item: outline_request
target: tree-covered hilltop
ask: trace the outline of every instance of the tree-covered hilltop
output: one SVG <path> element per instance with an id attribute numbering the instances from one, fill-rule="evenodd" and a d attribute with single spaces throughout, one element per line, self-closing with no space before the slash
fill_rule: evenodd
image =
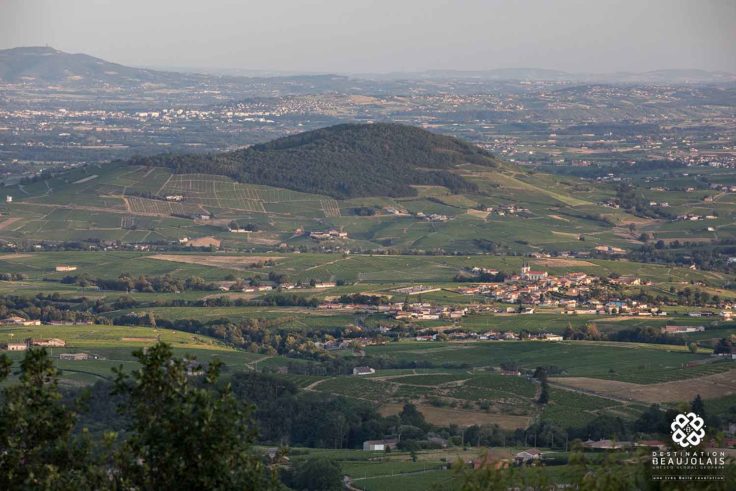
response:
<path id="1" fill-rule="evenodd" d="M 374 124 L 343 124 L 290 136 L 236 151 L 216 154 L 190 154 L 178 155 L 166 154 L 131 159 L 130 163 L 136 165 L 168 167 L 178 173 L 201 173 L 225 175 L 241 182 L 274 186 L 312 193 L 330 195 L 337 198 L 348 198 L 370 196 L 413 196 L 417 192 L 410 185 L 443 185 L 455 192 L 473 191 L 475 186 L 450 170 L 464 163 L 495 167 L 498 163 L 491 154 L 475 146 L 452 137 L 434 134 L 420 128 L 396 124 L 378 123 Z"/>

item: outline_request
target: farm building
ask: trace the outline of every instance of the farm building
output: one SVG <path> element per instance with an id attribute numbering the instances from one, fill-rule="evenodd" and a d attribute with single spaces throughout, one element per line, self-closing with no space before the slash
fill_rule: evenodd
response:
<path id="1" fill-rule="evenodd" d="M 518 464 L 526 464 L 541 460 L 543 455 L 541 451 L 535 448 L 531 448 L 520 452 L 515 455 L 515 462 Z"/>
<path id="2" fill-rule="evenodd" d="M 370 367 L 362 366 L 364 367 L 357 367 L 353 368 L 353 375 L 358 376 L 367 375 L 375 373 L 375 369 L 374 369 Z"/>
<path id="3" fill-rule="evenodd" d="M 627 441 L 623 441 L 607 440 L 608 439 L 594 441 L 589 439 L 583 443 L 584 447 L 589 449 L 604 450 L 615 450 L 619 449 L 630 448 L 633 446 L 632 442 Z"/>
<path id="4" fill-rule="evenodd" d="M 679 334 L 686 333 L 701 332 L 705 331 L 705 326 L 689 326 L 671 325 L 661 328 L 661 332 L 664 334 Z"/>
<path id="5" fill-rule="evenodd" d="M 4 319 L 0 320 L 0 324 L 29 326 L 40 325 L 42 321 L 38 320 L 26 319 L 22 317 L 13 315 L 15 316 L 10 316 Z"/>
<path id="6" fill-rule="evenodd" d="M 77 266 L 67 265 L 58 265 L 55 267 L 55 271 L 60 272 L 68 272 L 75 271 L 77 270 Z"/>
<path id="7" fill-rule="evenodd" d="M 24 343 L 8 343 L 1 345 L 2 349 L 6 351 L 24 351 L 27 349 L 27 345 Z"/>
<path id="8" fill-rule="evenodd" d="M 219 248 L 221 244 L 220 240 L 213 237 L 200 237 L 202 238 L 191 239 L 186 243 L 191 247 L 212 247 Z"/>
<path id="9" fill-rule="evenodd" d="M 52 347 L 64 347 L 66 344 L 64 340 L 57 338 L 28 338 L 25 343 L 29 346 Z"/>
<path id="10" fill-rule="evenodd" d="M 388 448 L 391 449 L 395 449 L 399 441 L 395 439 L 386 439 L 382 440 L 371 440 L 363 442 L 363 451 L 384 451 Z"/>
<path id="11" fill-rule="evenodd" d="M 89 354 L 85 353 L 63 353 L 59 355 L 60 360 L 79 361 L 83 361 L 92 358 Z"/>

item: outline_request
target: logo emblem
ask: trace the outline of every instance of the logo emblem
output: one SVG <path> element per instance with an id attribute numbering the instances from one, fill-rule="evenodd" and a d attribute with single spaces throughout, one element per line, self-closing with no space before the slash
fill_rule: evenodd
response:
<path id="1" fill-rule="evenodd" d="M 672 440 L 679 445 L 684 448 L 692 446 L 696 446 L 701 443 L 705 436 L 705 424 L 702 418 L 692 412 L 685 414 L 678 414 L 671 424 L 672 436 Z"/>

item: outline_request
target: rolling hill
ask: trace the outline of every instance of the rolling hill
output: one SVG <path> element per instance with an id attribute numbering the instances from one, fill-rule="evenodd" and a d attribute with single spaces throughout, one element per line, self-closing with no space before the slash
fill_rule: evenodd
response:
<path id="1" fill-rule="evenodd" d="M 404 197 L 418 195 L 414 185 L 433 185 L 444 186 L 454 192 L 476 191 L 477 186 L 452 171 L 464 164 L 495 168 L 499 163 L 492 155 L 475 146 L 451 137 L 434 134 L 419 128 L 397 124 L 378 123 L 374 124 L 343 124 L 290 136 L 236 151 L 216 154 L 162 155 L 131 159 L 131 165 L 167 167 L 177 173 L 199 173 L 224 175 L 242 182 L 280 187 L 302 192 L 322 194 L 341 199 L 374 196 Z"/>
<path id="2" fill-rule="evenodd" d="M 352 251 L 384 249 L 407 251 L 453 251 L 458 253 L 560 251 L 592 250 L 601 244 L 626 250 L 642 245 L 638 238 L 642 232 L 674 238 L 683 237 L 683 222 L 640 218 L 603 204 L 617 195 L 614 186 L 537 172 L 498 160 L 479 148 L 456 139 L 397 124 L 347 124 L 299 134 L 228 153 L 175 155 L 169 154 L 99 165 L 89 165 L 4 188 L 4 193 L 11 198 L 0 204 L 0 241 L 31 244 L 40 241 L 71 243 L 73 247 L 104 243 L 147 244 L 170 244 L 188 238 L 191 246 L 220 246 L 227 249 L 267 250 L 277 247 L 312 249 L 348 248 Z M 712 222 L 724 234 L 729 233 L 728 218 Z M 324 236 L 330 228 L 345 232 L 337 238 Z"/>
<path id="3" fill-rule="evenodd" d="M 60 83 L 98 84 L 120 84 L 161 83 L 169 81 L 172 77 L 190 77 L 185 75 L 130 67 L 106 61 L 89 55 L 68 53 L 48 47 L 21 47 L 0 51 L 0 81 L 11 83 L 26 82 L 55 84 Z"/>

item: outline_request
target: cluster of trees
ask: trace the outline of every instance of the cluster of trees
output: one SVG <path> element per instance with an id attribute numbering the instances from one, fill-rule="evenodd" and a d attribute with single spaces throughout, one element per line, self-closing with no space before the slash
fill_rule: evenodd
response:
<path id="1" fill-rule="evenodd" d="M 340 296 L 337 300 L 338 303 L 345 304 L 381 305 L 385 305 L 390 302 L 389 298 L 385 296 L 373 295 L 369 295 L 358 293 L 346 294 Z"/>
<path id="2" fill-rule="evenodd" d="M 253 414 L 261 441 L 276 443 L 280 442 L 294 446 L 333 448 L 360 448 L 364 440 L 379 439 L 395 433 L 401 424 L 409 424 L 406 419 L 387 417 L 382 417 L 371 404 L 365 401 L 334 396 L 329 394 L 301 391 L 292 383 L 276 376 L 251 373 L 239 373 L 232 376 L 231 380 L 233 392 L 240 400 L 255 401 L 257 405 Z"/>
<path id="3" fill-rule="evenodd" d="M 698 290 L 694 290 L 688 287 L 687 287 L 682 290 L 675 291 L 671 290 L 671 293 L 676 293 L 679 304 L 693 306 L 704 306 L 712 303 L 719 304 L 721 300 L 720 295 L 712 295 L 706 291 Z"/>
<path id="4" fill-rule="evenodd" d="M 131 313 L 119 316 L 114 319 L 114 325 L 133 325 L 168 328 L 198 334 L 210 336 L 224 341 L 234 346 L 253 352 L 268 354 L 278 354 L 315 359 L 323 359 L 326 354 L 316 347 L 314 342 L 325 335 L 315 332 L 308 334 L 280 326 L 289 319 L 265 319 L 249 318 L 237 323 L 227 319 L 216 319 L 204 322 L 196 319 L 187 319 L 171 320 L 156 318 L 151 312 L 139 314 Z"/>
<path id="5" fill-rule="evenodd" d="M 142 368 L 129 374 L 117 371 L 112 390 L 118 397 L 123 431 L 106 431 L 101 436 L 75 430 L 79 421 L 80 406 L 65 404 L 58 386 L 60 374 L 44 350 L 28 350 L 21 364 L 18 383 L 3 386 L 0 398 L 0 489 L 278 489 L 276 475 L 252 449 L 255 436 L 249 407 L 235 397 L 229 385 L 218 383 L 219 364 L 211 363 L 203 375 L 195 380 L 187 376 L 187 362 L 172 356 L 171 349 L 162 343 L 144 351 L 134 353 Z M 4 355 L 0 360 L 0 382 L 10 375 L 12 362 Z"/>
<path id="6" fill-rule="evenodd" d="M 648 218 L 675 218 L 672 214 L 664 209 L 652 207 L 649 200 L 635 187 L 630 184 L 622 182 L 617 186 L 616 193 L 616 200 L 621 208 L 635 215 Z"/>
<path id="7" fill-rule="evenodd" d="M 23 281 L 27 279 L 28 278 L 26 274 L 20 273 L 0 273 L 0 281 Z"/>
<path id="8" fill-rule="evenodd" d="M 470 270 L 464 270 L 453 276 L 453 281 L 458 282 L 491 282 L 502 283 L 508 276 L 508 274 L 504 272 L 499 272 L 495 274 L 487 273 L 486 272 L 474 273 Z"/>
<path id="9" fill-rule="evenodd" d="M 279 489 L 283 484 L 297 489 L 340 489 L 340 467 L 322 459 L 305 459 L 281 475 L 266 456 L 258 455 L 253 443 L 332 448 L 359 448 L 364 440 L 398 436 L 401 450 L 412 451 L 433 446 L 435 437 L 463 446 L 541 446 L 573 450 L 570 463 L 579 457 L 574 452 L 581 440 L 602 438 L 621 440 L 667 433 L 676 410 L 652 405 L 633 421 L 602 414 L 584 426 L 563 428 L 542 419 L 526 429 L 504 431 L 496 425 L 476 425 L 463 429 L 453 424 L 438 428 L 428 423 L 414 405 L 406 404 L 398 415 L 383 417 L 367 402 L 320 393 L 299 391 L 294 384 L 274 376 L 254 373 L 237 373 L 224 379 L 220 376 L 222 366 L 216 360 L 204 366 L 195 361 L 176 358 L 168 346 L 160 343 L 146 350 L 134 352 L 141 368 L 129 373 L 116 369 L 113 382 L 99 382 L 81 399 L 78 392 L 64 396 L 59 388 L 59 373 L 44 350 L 30 349 L 21 363 L 18 382 L 0 386 L 0 489 Z M 718 429 L 723 421 L 711 413 L 698 395 L 689 408 L 705 419 L 707 428 Z M 4 355 L 0 359 L 0 383 L 10 375 L 12 362 Z M 468 482 L 505 476 L 478 474 L 467 476 Z M 543 383 L 546 378 L 546 368 L 539 368 L 535 376 Z M 201 374 L 192 376 L 192 366 Z"/>
<path id="10" fill-rule="evenodd" d="M 305 296 L 292 293 L 272 293 L 261 298 L 250 301 L 250 305 L 275 306 L 296 306 L 316 308 L 320 304 L 320 300 L 318 298 Z"/>
<path id="11" fill-rule="evenodd" d="M 72 323 L 82 322 L 109 323 L 109 320 L 100 317 L 95 314 L 100 303 L 99 301 L 91 301 L 85 298 L 77 298 L 71 299 L 63 298 L 57 293 L 47 295 L 39 294 L 33 297 L 9 295 L 0 296 L 0 318 L 5 318 L 12 315 L 16 315 L 27 319 L 40 320 L 44 322 L 61 321 Z"/>
<path id="12" fill-rule="evenodd" d="M 536 368 L 533 378 L 539 381 L 540 385 L 540 392 L 537 401 L 540 404 L 548 404 L 550 400 L 549 388 L 548 379 L 548 374 L 546 368 L 541 366 Z"/>
<path id="13" fill-rule="evenodd" d="M 728 272 L 736 271 L 736 264 L 729 262 L 729 258 L 736 256 L 736 239 L 722 239 L 708 243 L 694 243 L 687 241 L 676 241 L 666 244 L 661 240 L 654 243 L 647 243 L 631 251 L 626 255 L 629 259 L 638 262 L 664 264 L 680 266 L 688 266 L 695 264 L 699 269 Z M 641 237 L 647 239 L 650 237 Z"/>
<path id="14" fill-rule="evenodd" d="M 446 186 L 454 192 L 474 191 L 478 186 L 449 171 L 455 166 L 466 163 L 488 166 L 497 166 L 495 159 L 484 150 L 450 137 L 433 134 L 418 128 L 394 124 L 345 124 L 281 138 L 274 141 L 227 153 L 209 154 L 162 155 L 134 158 L 128 162 L 133 165 L 164 166 L 178 173 L 201 173 L 225 175 L 241 182 L 267 185 L 344 198 L 383 195 L 398 197 L 416 195 L 417 191 L 410 186 L 418 184 Z"/>
<path id="15" fill-rule="evenodd" d="M 73 276 L 69 275 L 62 278 L 61 282 L 67 284 L 75 284 L 83 287 L 96 286 L 105 290 L 128 291 L 151 292 L 179 292 L 187 290 L 213 291 L 218 289 L 217 285 L 195 276 L 189 277 L 183 279 L 174 277 L 167 274 L 162 276 L 153 276 L 141 275 L 136 277 L 127 273 L 122 273 L 115 279 L 91 278 L 85 274 Z"/>
<path id="16" fill-rule="evenodd" d="M 570 325 L 563 331 L 563 338 L 570 340 L 590 340 L 595 341 L 604 340 L 620 342 L 631 342 L 661 344 L 680 345 L 688 345 L 686 336 L 661 333 L 660 327 L 645 326 L 641 326 L 623 329 L 608 333 L 604 335 L 598 329 L 594 322 L 583 326 L 575 327 Z M 693 344 L 693 350 L 697 350 L 697 344 Z M 722 351 L 725 353 L 731 351 Z"/>
<path id="17" fill-rule="evenodd" d="M 640 326 L 628 329 L 624 329 L 608 334 L 607 339 L 612 341 L 649 343 L 660 344 L 667 344 L 682 345 L 686 344 L 686 337 L 675 335 L 669 335 L 662 333 L 660 328 L 648 326 Z"/>
<path id="18" fill-rule="evenodd" d="M 563 333 L 563 338 L 570 340 L 601 340 L 603 337 L 597 327 L 593 322 L 579 327 L 574 327 L 569 323 Z"/>
<path id="19" fill-rule="evenodd" d="M 374 216 L 377 212 L 376 208 L 372 207 L 361 206 L 359 207 L 352 207 L 347 210 L 349 214 L 357 216 Z"/>
<path id="20" fill-rule="evenodd" d="M 726 338 L 722 338 L 714 345 L 714 354 L 729 354 L 736 353 L 736 349 L 732 340 Z"/>
<path id="21" fill-rule="evenodd" d="M 261 228 L 256 224 L 248 223 L 241 225 L 238 221 L 232 220 L 234 221 L 229 222 L 228 227 L 234 230 L 245 230 L 251 232 L 258 232 Z"/>

